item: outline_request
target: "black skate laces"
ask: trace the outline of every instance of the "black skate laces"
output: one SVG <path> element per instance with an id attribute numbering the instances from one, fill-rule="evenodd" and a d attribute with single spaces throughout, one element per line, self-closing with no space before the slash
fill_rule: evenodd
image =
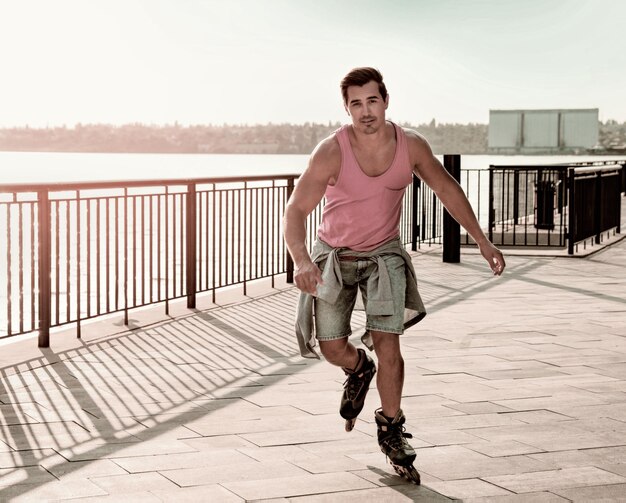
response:
<path id="1" fill-rule="evenodd" d="M 349 374 L 343 384 L 348 400 L 353 400 L 357 397 L 363 386 L 365 382 L 365 373 L 366 372 L 362 371 L 358 373 Z"/>
<path id="2" fill-rule="evenodd" d="M 399 450 L 405 447 L 408 443 L 405 438 L 413 438 L 411 433 L 406 432 L 404 424 L 400 424 L 394 425 L 393 424 L 385 425 L 387 428 L 388 436 L 382 441 L 388 444 L 390 449 L 395 450 Z"/>

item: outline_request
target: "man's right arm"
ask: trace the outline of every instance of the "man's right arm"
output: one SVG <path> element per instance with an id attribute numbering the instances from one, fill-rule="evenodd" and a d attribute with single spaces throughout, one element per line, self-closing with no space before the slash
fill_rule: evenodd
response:
<path id="1" fill-rule="evenodd" d="M 284 216 L 284 235 L 287 246 L 295 265 L 294 281 L 299 289 L 315 296 L 317 285 L 322 282 L 320 269 L 312 262 L 306 246 L 306 218 L 320 202 L 329 184 L 334 184 L 340 168 L 341 156 L 338 143 L 333 135 L 320 143 L 312 154 L 307 168 L 300 178 L 287 204 Z"/>

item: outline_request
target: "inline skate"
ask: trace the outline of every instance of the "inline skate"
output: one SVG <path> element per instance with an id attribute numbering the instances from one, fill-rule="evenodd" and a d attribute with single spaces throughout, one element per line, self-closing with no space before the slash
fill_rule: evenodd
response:
<path id="1" fill-rule="evenodd" d="M 363 409 L 365 398 L 369 389 L 370 383 L 376 371 L 375 363 L 365 352 L 364 350 L 359 348 L 359 362 L 356 367 L 356 370 L 343 369 L 347 377 L 344 383 L 344 391 L 341 399 L 340 410 L 340 415 L 346 420 L 345 425 L 345 429 L 348 433 L 353 429 L 359 414 Z"/>
<path id="2" fill-rule="evenodd" d="M 375 419 L 378 429 L 378 442 L 382 452 L 386 455 L 397 474 L 420 486 L 420 475 L 413 465 L 416 455 L 415 451 L 406 439 L 412 437 L 411 433 L 406 433 L 404 425 L 405 421 L 405 416 L 400 408 L 393 419 L 388 418 L 382 414 L 382 409 L 375 410 Z"/>

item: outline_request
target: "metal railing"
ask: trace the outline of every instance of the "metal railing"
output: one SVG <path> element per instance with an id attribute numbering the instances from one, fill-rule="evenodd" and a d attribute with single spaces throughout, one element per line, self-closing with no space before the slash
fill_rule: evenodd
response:
<path id="1" fill-rule="evenodd" d="M 0 338 L 39 330 L 39 346 L 49 346 L 49 328 L 75 323 L 80 338 L 82 321 L 121 312 L 127 325 L 129 310 L 156 303 L 164 303 L 167 315 L 171 300 L 186 298 L 188 307 L 195 307 L 197 293 L 209 292 L 215 302 L 216 291 L 227 286 L 242 285 L 245 296 L 248 282 L 270 277 L 273 286 L 276 275 L 287 274 L 287 281 L 292 280 L 293 266 L 282 237 L 282 215 L 298 175 L 236 178 L 176 179 L 112 182 L 18 185 L 0 185 L 0 233 L 5 237 L 0 242 L 0 307 Z M 406 191 L 400 225 L 401 242 L 414 248 L 441 243 L 441 205 L 430 189 L 415 179 L 411 190 Z M 313 243 L 323 210 L 323 202 L 309 215 L 307 235 L 309 246 Z"/>
<path id="2" fill-rule="evenodd" d="M 618 164 L 569 168 L 568 184 L 570 199 L 569 226 L 568 253 L 572 255 L 577 244 L 590 238 L 597 244 L 601 243 L 602 233 L 613 230 L 619 234 L 621 217 L 621 182 L 625 166 Z"/>
<path id="3" fill-rule="evenodd" d="M 282 236 L 282 214 L 297 175 L 260 177 L 32 185 L 0 185 L 0 221 L 5 239 L 0 242 L 0 306 L 7 306 L 0 313 L 0 337 L 40 330 L 40 346 L 48 346 L 49 328 L 76 322 L 79 337 L 83 320 L 122 311 L 128 324 L 128 310 L 164 301 L 167 314 L 170 300 L 187 297 L 187 307 L 195 307 L 196 292 L 211 292 L 215 301 L 215 290 L 226 286 L 242 284 L 245 295 L 248 282 L 269 277 L 274 282 L 274 277 L 287 271 L 287 252 Z"/>
<path id="4" fill-rule="evenodd" d="M 495 245 L 502 246 L 568 247 L 568 252 L 573 255 L 576 244 L 592 237 L 599 243 L 601 233 L 612 229 L 619 233 L 620 210 L 620 193 L 622 189 L 625 161 L 594 161 L 576 163 L 534 166 L 489 166 L 489 238 Z"/>
<path id="5" fill-rule="evenodd" d="M 497 246 L 527 246 L 562 247 L 566 245 L 567 229 L 567 216 L 563 210 L 567 205 L 567 166 L 492 166 L 489 171 L 489 238 Z"/>
<path id="6" fill-rule="evenodd" d="M 5 241 L 0 240 L 0 307 L 0 338 L 40 330 L 40 346 L 49 345 L 49 328 L 75 323 L 80 338 L 82 321 L 105 315 L 122 312 L 127 325 L 129 310 L 156 303 L 165 303 L 165 312 L 169 315 L 169 301 L 186 297 L 188 307 L 195 307 L 196 293 L 209 292 L 215 302 L 216 291 L 227 286 L 241 285 L 245 296 L 248 282 L 270 277 L 273 286 L 276 275 L 286 274 L 288 282 L 293 280 L 293 266 L 282 237 L 282 217 L 286 203 L 299 175 L 289 175 L 234 178 L 177 179 L 55 184 L 0 185 L 0 223 Z M 414 250 L 442 243 L 444 209 L 430 188 L 415 177 L 405 194 L 400 224 L 400 242 Z M 462 170 L 460 181 L 482 224 L 486 228 L 488 178 L 485 170 Z M 308 217 L 307 238 L 309 246 L 314 242 L 324 206 L 324 200 Z M 461 244 L 472 244 L 471 238 L 464 234 Z"/>

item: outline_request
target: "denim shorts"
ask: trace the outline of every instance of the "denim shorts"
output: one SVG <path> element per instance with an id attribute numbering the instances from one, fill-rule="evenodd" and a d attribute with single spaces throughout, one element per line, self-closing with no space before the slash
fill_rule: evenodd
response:
<path id="1" fill-rule="evenodd" d="M 377 267 L 377 263 L 372 260 L 364 259 L 362 260 L 340 261 L 341 272 L 343 283 L 342 289 L 336 302 L 332 304 L 317 298 L 314 299 L 314 307 L 316 334 L 317 340 L 324 341 L 346 338 L 351 334 L 351 316 L 356 302 L 358 290 L 362 295 L 364 308 L 367 306 L 367 280 Z M 388 269 L 391 285 L 394 308 L 394 315 L 367 315 L 366 330 L 377 331 L 396 334 L 402 334 L 404 330 L 404 319 L 406 284 L 405 262 L 401 256 L 395 255 L 384 255 L 383 259 Z M 319 266 L 322 271 L 326 262 L 322 261 Z"/>

